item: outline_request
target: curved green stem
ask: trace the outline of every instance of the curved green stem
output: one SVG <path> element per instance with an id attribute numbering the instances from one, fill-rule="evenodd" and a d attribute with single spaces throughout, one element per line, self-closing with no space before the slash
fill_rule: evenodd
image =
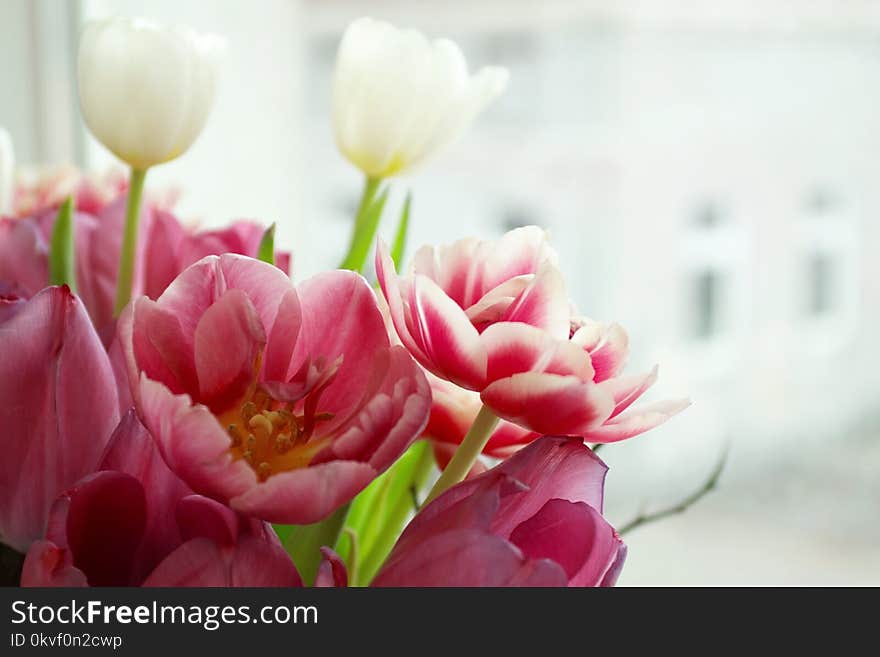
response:
<path id="1" fill-rule="evenodd" d="M 131 298 L 137 242 L 141 201 L 147 169 L 139 169 L 132 167 L 131 177 L 127 203 L 125 228 L 119 263 L 116 299 L 114 315 L 118 316 L 127 305 Z"/>
<path id="2" fill-rule="evenodd" d="M 483 405 L 464 439 L 430 492 L 423 506 L 429 503 L 452 486 L 464 480 L 488 441 L 499 420 L 489 408 Z"/>
<path id="3" fill-rule="evenodd" d="M 341 269 L 347 269 L 360 272 L 364 265 L 376 232 L 384 203 L 383 199 L 377 196 L 382 179 L 366 178 L 363 191 L 355 219 L 348 253 L 340 266 Z"/>

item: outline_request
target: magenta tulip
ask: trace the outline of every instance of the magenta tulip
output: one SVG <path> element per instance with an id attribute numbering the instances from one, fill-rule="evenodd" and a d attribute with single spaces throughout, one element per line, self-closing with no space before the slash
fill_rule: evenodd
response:
<path id="1" fill-rule="evenodd" d="M 300 586 L 299 574 L 269 525 L 242 517 L 215 501 L 194 494 L 164 463 L 150 436 L 131 412 L 118 427 L 97 470 L 61 495 L 54 503 L 45 538 L 33 544 L 26 558 L 22 575 L 22 586 Z"/>
<path id="2" fill-rule="evenodd" d="M 0 542 L 22 551 L 43 535 L 51 506 L 58 495 L 94 469 L 119 417 L 116 388 L 109 360 L 80 300 L 65 287 L 44 288 L 28 301 L 6 297 L 0 303 L 0 426 L 4 427 L 0 435 L 3 457 L 0 461 Z"/>
<path id="3" fill-rule="evenodd" d="M 627 552 L 624 543 L 601 515 L 606 467 L 580 440 L 570 438 L 542 437 L 488 472 L 454 486 L 423 509 L 405 530 L 372 585 L 388 586 L 610 586 L 615 583 Z"/>
<path id="4" fill-rule="evenodd" d="M 120 336 L 127 349 L 130 378 L 139 415 L 158 442 L 167 463 L 194 491 L 215 498 L 240 512 L 274 522 L 302 524 L 318 521 L 351 499 L 397 458 L 422 431 L 430 408 L 430 392 L 424 375 L 402 347 L 391 345 L 373 291 L 360 275 L 339 270 L 316 276 L 295 288 L 279 269 L 243 256 L 206 257 L 182 273 L 155 302 L 142 296 L 120 323 Z"/>
<path id="5" fill-rule="evenodd" d="M 393 324 L 403 344 L 423 367 L 441 379 L 479 393 L 479 401 L 499 417 L 525 430 L 521 433 L 502 424 L 491 448 L 521 443 L 542 434 L 579 436 L 593 442 L 611 442 L 628 438 L 655 426 L 688 405 L 686 401 L 664 402 L 629 414 L 621 415 L 656 379 L 656 371 L 634 377 L 617 377 L 629 351 L 626 333 L 617 325 L 606 326 L 571 315 L 571 309 L 553 251 L 547 246 L 544 232 L 533 226 L 510 231 L 496 243 L 465 240 L 437 249 L 425 247 L 416 254 L 409 276 L 398 277 L 384 245 L 380 244 L 376 259 L 377 273 Z M 479 403 L 464 403 L 460 407 L 438 408 L 437 423 L 467 427 L 479 409 Z M 461 438 L 447 426 L 441 441 L 460 442 Z"/>

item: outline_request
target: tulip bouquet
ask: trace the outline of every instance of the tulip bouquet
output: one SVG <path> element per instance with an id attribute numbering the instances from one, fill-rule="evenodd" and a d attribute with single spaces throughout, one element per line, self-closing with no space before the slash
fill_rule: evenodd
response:
<path id="1" fill-rule="evenodd" d="M 623 327 L 587 318 L 574 311 L 546 234 L 536 227 L 519 228 L 491 242 L 473 239 L 418 250 L 402 270 L 410 211 L 407 201 L 391 248 L 375 238 L 392 178 L 407 171 L 455 138 L 505 87 L 507 71 L 492 66 L 471 74 L 456 44 L 364 18 L 349 26 L 340 46 L 333 90 L 333 124 L 340 151 L 365 174 L 364 192 L 342 267 L 294 284 L 289 276 L 290 255 L 274 249 L 274 229 L 241 220 L 222 230 L 192 231 L 174 216 L 172 207 L 143 192 L 148 170 L 185 152 L 200 133 L 212 107 L 221 39 L 141 20 L 115 19 L 89 25 L 82 34 L 78 70 L 81 105 L 86 124 L 100 141 L 132 169 L 129 179 L 98 180 L 75 174 L 64 190 L 10 186 L 11 146 L 0 137 L 0 389 L 3 459 L 0 463 L 0 535 L 6 579 L 28 586 L 612 586 L 622 567 L 627 547 L 602 514 L 605 467 L 594 447 L 639 435 L 685 408 L 687 400 L 633 405 L 656 380 L 657 372 L 623 375 L 629 342 Z M 370 251 L 374 250 L 376 286 L 366 279 Z"/>

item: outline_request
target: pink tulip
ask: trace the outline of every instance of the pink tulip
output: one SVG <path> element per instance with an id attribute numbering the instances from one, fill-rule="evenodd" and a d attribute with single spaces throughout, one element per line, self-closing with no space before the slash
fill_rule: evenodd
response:
<path id="1" fill-rule="evenodd" d="M 627 335 L 617 325 L 606 326 L 572 316 L 562 279 L 542 230 L 528 226 L 508 233 L 495 243 L 466 240 L 436 250 L 426 246 L 416 254 L 410 275 L 398 278 L 384 244 L 380 244 L 376 260 L 377 273 L 394 326 L 403 344 L 423 367 L 441 379 L 478 393 L 480 401 L 501 418 L 525 430 L 522 437 L 512 428 L 501 424 L 491 449 L 504 443 L 517 445 L 540 434 L 580 436 L 592 442 L 611 442 L 628 438 L 655 426 L 688 405 L 686 401 L 665 402 L 623 415 L 623 411 L 655 381 L 657 371 L 634 377 L 616 377 L 628 353 Z M 468 427 L 479 407 L 476 403 L 444 408 L 442 401 L 435 416 L 437 423 Z M 456 432 L 445 432 L 448 442 L 461 442 Z"/>
<path id="2" fill-rule="evenodd" d="M 275 267 L 239 255 L 208 256 L 183 272 L 155 302 L 142 297 L 120 323 L 120 337 L 128 353 L 129 378 L 140 417 L 157 440 L 167 463 L 193 490 L 229 504 L 234 510 L 274 522 L 302 524 L 318 521 L 349 500 L 392 463 L 422 431 L 428 415 L 431 396 L 424 375 L 402 347 L 391 346 L 373 291 L 362 277 L 352 272 L 336 271 L 318 275 L 294 288 L 287 276 Z"/>
<path id="3" fill-rule="evenodd" d="M 372 585 L 387 586 L 612 586 L 615 582 L 625 559 L 626 547 L 601 514 L 606 466 L 579 439 L 542 437 L 486 473 L 456 485 L 423 509 L 405 530 Z"/>
<path id="4" fill-rule="evenodd" d="M 227 253 L 256 256 L 265 228 L 251 221 L 238 221 L 221 230 L 197 231 L 184 227 L 172 213 L 147 204 L 141 214 L 134 286 L 135 293 L 157 298 L 179 273 L 205 255 Z M 77 290 L 105 344 L 109 343 L 112 332 L 119 256 L 124 228 L 126 197 L 121 196 L 101 206 L 97 215 L 77 211 L 74 219 Z M 49 244 L 57 213 L 56 207 L 29 218 L 15 219 L 0 219 L 0 281 L 11 291 L 23 297 L 33 296 L 49 282 Z M 278 252 L 276 256 L 276 265 L 287 273 L 290 265 L 290 254 Z"/>
<path id="5" fill-rule="evenodd" d="M 28 301 L 6 297 L 0 301 L 0 344 L 3 350 L 0 362 L 0 440 L 3 456 L 0 460 L 0 541 L 22 552 L 43 535 L 51 505 L 59 494 L 94 469 L 119 417 L 115 385 L 109 361 L 81 302 L 65 287 L 44 288 Z"/>
<path id="6" fill-rule="evenodd" d="M 151 437 L 131 412 L 120 423 L 96 472 L 79 481 L 54 502 L 45 538 L 33 544 L 26 557 L 22 575 L 22 586 L 300 586 L 298 573 L 269 525 L 241 517 L 217 502 L 191 493 L 190 489 L 166 467 Z"/>

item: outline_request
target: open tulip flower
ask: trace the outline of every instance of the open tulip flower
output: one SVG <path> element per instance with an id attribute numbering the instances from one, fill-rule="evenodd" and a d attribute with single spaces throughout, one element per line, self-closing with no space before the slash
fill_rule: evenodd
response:
<path id="1" fill-rule="evenodd" d="M 142 420 L 157 440 L 168 465 L 196 492 L 214 497 L 243 513 L 274 522 L 301 524 L 318 521 L 348 501 L 390 465 L 422 431 L 429 412 L 430 394 L 424 374 L 401 346 L 391 346 L 373 291 L 357 273 L 338 271 L 321 274 L 294 288 L 287 276 L 268 264 L 235 255 L 209 256 L 184 271 L 155 302 L 141 297 L 121 324 L 120 332 L 127 345 L 135 401 Z"/>
<path id="2" fill-rule="evenodd" d="M 608 586 L 615 584 L 626 554 L 626 547 L 601 514 L 606 465 L 577 439 L 543 437 L 486 473 L 454 486 L 422 510 L 407 527 L 372 585 L 379 586 Z"/>
<path id="3" fill-rule="evenodd" d="M 554 253 L 547 244 L 544 232 L 534 226 L 512 230 L 495 243 L 464 240 L 442 248 L 425 247 L 416 254 L 409 276 L 398 277 L 385 247 L 380 243 L 376 259 L 377 273 L 395 329 L 416 360 L 437 377 L 478 393 L 483 404 L 498 416 L 528 430 L 525 437 L 543 434 L 578 436 L 594 442 L 611 442 L 633 436 L 659 423 L 685 406 L 687 402 L 664 403 L 635 414 L 619 415 L 653 383 L 657 371 L 634 377 L 616 377 L 627 355 L 628 344 L 625 332 L 615 324 L 608 327 L 573 317 Z M 473 405 L 467 404 L 455 411 L 468 416 Z"/>
<path id="4" fill-rule="evenodd" d="M 118 426 L 95 473 L 88 475 L 62 494 L 53 504 L 45 537 L 31 545 L 23 567 L 22 586 L 299 586 L 301 581 L 295 567 L 268 524 L 240 516 L 217 502 L 192 493 L 165 465 L 153 441 L 131 411 Z"/>
<path id="5" fill-rule="evenodd" d="M 22 552 L 43 534 L 51 505 L 60 493 L 93 471 L 118 420 L 117 394 L 109 359 L 80 300 L 65 287 L 47 287 L 27 301 L 0 295 L 0 411 L 0 444 L 3 454 L 0 464 L 0 541 Z"/>

